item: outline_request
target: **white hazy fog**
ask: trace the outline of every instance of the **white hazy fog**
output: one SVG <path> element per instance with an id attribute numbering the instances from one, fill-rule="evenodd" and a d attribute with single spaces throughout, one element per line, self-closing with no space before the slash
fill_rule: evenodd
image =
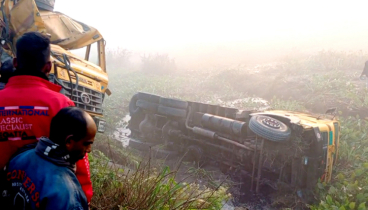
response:
<path id="1" fill-rule="evenodd" d="M 368 2 L 364 1 L 276 1 L 228 1 L 188 0 L 184 1 L 168 0 L 136 0 L 132 1 L 112 0 L 99 1 L 95 0 L 56 0 L 55 10 L 63 13 L 77 20 L 97 28 L 103 35 L 107 41 L 107 48 L 121 47 L 137 53 L 166 53 L 175 58 L 178 64 L 208 65 L 268 62 L 277 57 L 297 51 L 310 53 L 320 50 L 334 50 L 349 51 L 366 50 L 368 46 L 368 17 L 367 9 Z"/>

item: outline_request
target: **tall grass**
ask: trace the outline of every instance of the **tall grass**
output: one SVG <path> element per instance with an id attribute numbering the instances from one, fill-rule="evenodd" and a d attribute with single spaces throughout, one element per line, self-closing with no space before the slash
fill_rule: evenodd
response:
<path id="1" fill-rule="evenodd" d="M 176 171 L 171 171 L 169 167 L 165 166 L 160 170 L 152 166 L 151 159 L 139 162 L 136 166 L 132 168 L 119 166 L 113 164 L 109 164 L 109 159 L 101 152 L 95 150 L 90 159 L 92 172 L 91 177 L 95 190 L 93 199 L 91 205 L 92 209 L 114 209 L 125 210 L 132 209 L 163 210 L 176 209 L 180 210 L 191 209 L 221 209 L 223 202 L 231 197 L 227 193 L 225 188 L 219 185 L 215 188 L 209 188 L 193 183 L 185 183 L 185 179 L 177 181 Z"/>

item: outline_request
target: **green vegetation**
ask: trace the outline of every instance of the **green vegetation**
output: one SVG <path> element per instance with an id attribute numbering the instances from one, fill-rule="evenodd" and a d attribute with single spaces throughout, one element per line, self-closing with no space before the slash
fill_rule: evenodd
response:
<path id="1" fill-rule="evenodd" d="M 221 209 L 223 203 L 231 196 L 227 193 L 225 188 L 219 185 L 214 188 L 209 188 L 193 183 L 184 183 L 185 179 L 180 181 L 176 181 L 176 171 L 171 171 L 168 166 L 163 166 L 161 171 L 151 166 L 151 160 L 145 161 L 141 161 L 133 167 L 129 167 L 118 166 L 110 162 L 109 158 L 99 151 L 94 151 L 94 154 L 90 156 L 91 168 L 91 178 L 95 189 L 93 201 L 91 205 L 92 209 L 117 209 L 121 210 L 136 209 L 150 209 L 154 210 L 159 209 L 165 210 L 174 209 L 182 210 L 189 209 Z"/>
<path id="2" fill-rule="evenodd" d="M 339 154 L 337 163 L 334 169 L 333 179 L 330 184 L 320 183 L 316 186 L 316 202 L 310 209 L 356 209 L 363 210 L 368 203 L 368 124 L 365 119 L 368 115 L 368 93 L 365 87 L 365 82 L 358 79 L 368 55 L 362 52 L 351 53 L 323 51 L 313 55 L 298 55 L 288 56 L 280 63 L 255 69 L 229 69 L 221 71 L 184 71 L 177 70 L 163 74 L 159 71 L 147 73 L 150 63 L 154 63 L 156 69 L 160 69 L 160 62 L 154 62 L 155 57 L 143 57 L 144 68 L 129 62 L 129 52 L 122 50 L 111 53 L 109 72 L 110 86 L 113 94 L 105 100 L 105 112 L 108 122 L 107 134 L 111 133 L 128 112 L 128 104 L 132 95 L 138 91 L 144 91 L 158 94 L 163 96 L 210 103 L 234 106 L 238 108 L 258 108 L 265 105 L 256 101 L 247 99 L 254 97 L 260 97 L 270 101 L 267 105 L 272 108 L 323 113 L 327 108 L 336 107 L 340 110 L 339 117 L 342 125 Z M 160 168 L 149 167 L 137 157 L 120 148 L 116 143 L 108 141 L 106 136 L 101 136 L 98 144 L 94 149 L 102 151 L 105 155 L 96 151 L 91 159 L 92 176 L 96 195 L 92 203 L 93 208 L 106 209 L 171 209 L 177 205 L 181 205 L 180 209 L 197 208 L 199 204 L 205 204 L 210 209 L 220 209 L 222 200 L 228 198 L 224 189 L 214 187 L 196 192 L 192 194 L 187 192 L 198 189 L 195 185 L 180 183 L 175 178 L 176 172 L 170 170 L 164 166 Z M 109 158 L 125 166 L 130 165 L 134 170 L 114 170 L 106 166 Z M 156 59 L 163 59 L 164 66 L 173 61 L 156 56 Z M 193 170 L 196 176 L 201 171 Z M 138 206 L 148 204 L 153 206 Z"/>
<path id="3" fill-rule="evenodd" d="M 321 199 L 320 204 L 311 208 L 315 210 L 324 209 L 332 209 L 347 210 L 352 209 L 365 210 L 368 205 L 368 136 L 367 138 L 368 130 L 368 123 L 358 117 L 353 117 L 351 116 L 345 119 L 342 119 L 342 130 L 340 142 L 339 160 L 338 161 L 334 171 L 334 177 L 332 183 L 327 185 L 324 183 L 318 183 L 317 190 Z"/>

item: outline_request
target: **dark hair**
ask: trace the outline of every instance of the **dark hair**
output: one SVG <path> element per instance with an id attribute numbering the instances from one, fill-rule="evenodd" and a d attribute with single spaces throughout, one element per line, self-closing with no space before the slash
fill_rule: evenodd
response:
<path id="1" fill-rule="evenodd" d="M 27 71 L 41 71 L 45 64 L 49 61 L 50 57 L 50 39 L 46 36 L 38 32 L 27 32 L 18 39 L 16 43 L 16 55 L 18 66 L 16 67 L 23 70 L 27 69 Z"/>
<path id="2" fill-rule="evenodd" d="M 50 128 L 50 140 L 60 145 L 65 145 L 65 140 L 68 135 L 73 135 L 73 141 L 78 141 L 84 138 L 87 134 L 87 129 L 86 112 L 76 107 L 67 107 L 62 109 L 52 118 Z"/>
<path id="3" fill-rule="evenodd" d="M 0 82 L 7 83 L 9 79 L 12 75 L 14 71 L 13 62 L 12 64 L 12 59 L 9 59 L 5 61 L 1 64 L 0 73 L 1 77 L 0 78 Z"/>

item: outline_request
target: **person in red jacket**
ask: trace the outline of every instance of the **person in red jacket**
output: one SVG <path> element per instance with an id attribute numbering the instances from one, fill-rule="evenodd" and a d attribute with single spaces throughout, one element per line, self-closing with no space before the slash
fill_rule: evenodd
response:
<path id="1" fill-rule="evenodd" d="M 64 95 L 60 93 L 61 87 L 48 81 L 48 75 L 51 70 L 52 65 L 50 61 L 50 42 L 49 38 L 38 32 L 28 32 L 19 38 L 16 44 L 16 58 L 13 59 L 13 64 L 16 69 L 3 90 L 0 91 L 0 169 L 4 168 L 13 154 L 22 147 L 32 144 L 42 137 L 49 137 L 51 119 L 63 108 L 76 105 L 71 100 Z M 90 178 L 88 156 L 86 155 L 83 159 L 77 162 L 76 167 L 77 167 L 76 174 L 89 203 L 93 195 L 92 184 Z"/>

